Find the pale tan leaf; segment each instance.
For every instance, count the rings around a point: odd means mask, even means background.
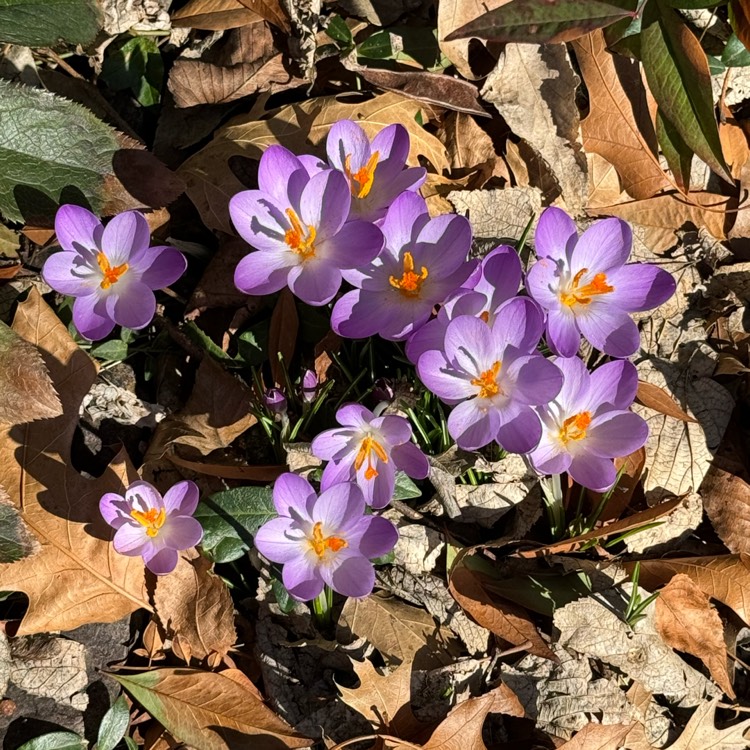
[[[213,30],[220,31],[239,27],[262,20],[260,16],[244,6],[237,0],[190,0],[186,5],[171,14],[171,22],[174,27],[188,27],[205,30]]]
[[[615,204],[628,199],[622,188],[620,178],[614,166],[596,152],[590,152],[586,154],[587,160],[589,183],[589,197],[588,208]]]
[[[727,656],[723,635],[723,624],[716,609],[712,606],[707,595],[686,574],[678,574],[662,589],[655,603],[655,627],[667,644],[676,650],[692,654],[705,664],[714,680],[731,699],[735,697],[727,666]]]
[[[635,199],[649,198],[662,190],[672,186],[660,165],[655,132],[648,108],[638,62],[623,56],[614,56],[607,50],[603,32],[598,30],[571,42],[589,94],[589,114],[581,123],[584,149],[599,154],[615,167],[622,181],[622,187]]]
[[[454,191],[448,195],[448,199],[455,208],[456,212],[470,219],[475,237],[494,239],[519,239],[530,220],[535,222],[541,210],[541,194],[538,189],[530,187],[515,187],[501,190]]]
[[[176,569],[168,577],[158,577],[153,599],[156,613],[168,637],[179,636],[183,643],[187,643],[193,657],[200,661],[213,652],[224,657],[236,641],[233,603],[226,583],[211,571],[212,565],[208,560],[196,552],[181,553]]]
[[[273,111],[264,120],[258,120],[256,115],[242,115],[217,132],[212,142],[181,165],[180,172],[186,183],[188,195],[200,213],[204,223],[210,228],[234,234],[228,211],[229,198],[246,187],[231,170],[229,163],[234,156],[258,160],[267,146],[280,142],[295,152],[324,154],[324,142],[330,128],[337,120],[348,119],[358,121],[370,139],[388,124],[401,123],[409,132],[411,145],[409,163],[417,166],[419,156],[425,156],[439,173],[448,167],[445,146],[416,122],[416,114],[425,112],[420,103],[397,94],[389,93],[369,100],[352,104],[338,101],[335,97],[314,98]]]
[[[624,740],[632,730],[635,725],[612,724],[606,725],[591,723],[578,732],[572,739],[560,746],[558,750],[612,750],[621,746]]]
[[[725,729],[717,729],[715,725],[715,713],[719,700],[701,703],[696,709],[679,738],[666,750],[746,750],[750,745],[746,735],[750,729],[750,718]]]
[[[683,541],[692,535],[701,524],[703,516],[703,505],[700,495],[696,493],[688,493],[680,498],[677,507],[658,525],[644,529],[627,537],[624,542],[629,554],[647,554],[653,556],[670,552],[679,547]]]
[[[138,557],[126,557],[115,552],[110,542],[113,531],[99,515],[98,501],[105,492],[118,492],[138,477],[127,458],[118,457],[100,479],[86,480],[70,466],[70,444],[78,422],[79,406],[97,374],[94,362],[72,340],[66,328],[36,291],[32,290],[27,300],[19,305],[13,325],[15,331],[39,349],[61,398],[63,413],[59,417],[0,432],[0,483],[41,545],[37,554],[0,567],[3,590],[24,591],[29,597],[29,608],[19,628],[19,634],[67,630],[92,622],[113,622],[140,608],[151,609],[145,590],[143,561]]]
[[[579,143],[580,127],[578,110],[575,104],[575,91],[580,81],[573,71],[564,44],[530,45],[532,44],[507,44],[498,65],[487,79],[481,93],[484,99],[495,106],[514,134],[525,140],[547,165],[558,185],[558,193],[571,213],[578,214],[587,203],[588,178],[586,160]]]

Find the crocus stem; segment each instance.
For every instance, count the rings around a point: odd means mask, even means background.
[[[319,595],[312,601],[313,609],[313,619],[318,629],[323,630],[330,628],[332,621],[332,589],[326,585]]]
[[[563,495],[560,475],[556,474],[541,479],[540,483],[543,493],[543,497],[553,539],[557,540],[561,538],[565,529],[565,512],[563,504]]]

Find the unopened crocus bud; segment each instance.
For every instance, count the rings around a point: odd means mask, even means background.
[[[381,377],[374,381],[372,395],[376,402],[385,402],[390,403],[394,400],[395,394],[392,383],[389,379]]]
[[[317,374],[313,370],[307,369],[304,374],[302,380],[301,398],[303,402],[310,403],[314,401],[317,395],[319,382]]]
[[[264,402],[268,410],[273,414],[285,414],[287,410],[287,400],[282,391],[277,388],[269,388],[264,395]]]

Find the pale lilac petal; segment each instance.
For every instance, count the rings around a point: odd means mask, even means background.
[[[378,473],[373,477],[367,478],[366,473],[369,465],[367,461],[361,466],[356,476],[357,484],[362,490],[366,504],[376,509],[384,508],[391,502],[394,493],[396,468],[391,460],[385,463],[378,459],[373,459],[372,466]]]
[[[341,285],[342,278],[340,270],[328,262],[318,261],[312,259],[302,264],[294,267],[288,273],[287,282],[292,292],[299,298],[311,306],[321,306],[330,302],[337,293]]]
[[[387,441],[393,446],[402,444],[410,440],[412,436],[412,429],[407,419],[403,417],[394,415],[387,415],[373,420],[373,426],[377,428],[384,436]]]
[[[632,232],[628,224],[619,218],[609,218],[595,222],[581,235],[571,255],[570,268],[573,275],[585,268],[594,273],[610,273],[621,268],[627,262],[632,246]]]
[[[160,509],[165,507],[164,501],[162,496],[154,486],[143,480],[137,480],[129,485],[126,490],[125,496],[127,501],[132,507],[143,508],[153,508]]]
[[[547,342],[553,353],[565,358],[570,358],[576,355],[580,346],[580,332],[574,315],[567,309],[552,310],[548,313],[546,332]]]
[[[675,293],[676,283],[672,274],[663,269],[651,264],[639,263],[624,266],[608,277],[608,284],[614,287],[614,291],[607,295],[607,301],[628,312],[646,311],[657,307],[664,303]]]
[[[511,417],[507,412],[502,414],[503,423],[497,431],[496,439],[505,450],[514,453],[526,453],[536,448],[541,438],[542,432],[541,423],[538,416],[534,410],[527,406],[521,406]]]
[[[365,519],[367,527],[361,537],[359,544],[359,552],[369,560],[386,555],[394,548],[398,540],[398,531],[392,522],[380,516],[370,516]]]
[[[343,172],[345,170],[346,162],[348,155],[351,172],[355,172],[367,163],[371,153],[369,140],[360,126],[350,120],[340,120],[332,126],[327,138],[326,149],[329,163],[337,169]]]
[[[103,231],[103,227],[99,219],[90,211],[77,205],[67,204],[59,208],[55,217],[55,231],[58,243],[65,251],[78,252],[82,249],[95,250],[99,248]]]
[[[236,287],[246,294],[259,296],[276,292],[286,286],[290,269],[296,265],[297,260],[293,253],[266,251],[253,252],[241,259],[235,270],[234,281]]]
[[[629,408],[634,401],[638,386],[638,376],[636,368],[631,362],[623,360],[605,363],[591,373],[590,378],[589,402],[595,410],[600,404],[611,404],[615,409],[622,410]]]
[[[313,521],[322,523],[326,534],[337,534],[342,533],[352,520],[361,518],[364,512],[365,502],[361,489],[353,483],[345,482],[330,487],[320,494],[313,512]]]
[[[418,193],[406,192],[398,196],[391,205],[381,225],[382,230],[386,238],[386,247],[396,254],[400,254],[400,249],[414,242],[422,229],[430,220],[426,202]]]
[[[554,207],[549,207],[543,211],[539,219],[534,235],[534,242],[537,258],[548,257],[554,260],[564,260],[569,257],[571,252],[577,241],[577,230],[573,219],[561,209]]]
[[[310,601],[316,598],[323,590],[324,582],[319,570],[309,556],[299,556],[284,564],[282,571],[282,580],[287,591],[295,598],[301,601]]]
[[[257,531],[254,538],[254,544],[257,550],[270,561],[282,564],[286,564],[292,560],[303,555],[308,547],[308,542],[303,532],[296,523],[287,517],[277,517],[266,522]]]
[[[598,457],[587,453],[572,458],[568,472],[571,477],[582,486],[597,492],[603,492],[609,489],[614,483],[616,479],[616,472],[611,459]]]
[[[278,477],[273,488],[273,499],[276,510],[281,516],[307,515],[307,507],[316,496],[313,488],[307,480],[296,474],[288,472]]]
[[[106,313],[106,300],[95,293],[82,297],[78,297],[73,304],[73,321],[77,330],[83,337],[93,341],[103,339],[113,330],[115,323]]]
[[[132,280],[121,293],[113,292],[106,299],[106,313],[119,325],[131,329],[138,330],[147,326],[152,320],[156,311],[156,301],[153,291],[143,282]]]
[[[149,548],[150,555],[145,552],[143,556],[147,568],[156,575],[165,575],[171,573],[177,565],[179,556],[177,550],[170,548],[163,548],[156,551],[156,548]]]
[[[146,546],[152,544],[152,539],[146,534],[146,529],[143,525],[136,523],[122,524],[117,530],[113,539],[113,544],[114,548],[118,553],[129,556],[135,556],[140,555]]]
[[[356,557],[352,556],[342,560],[336,568],[332,569],[325,567],[321,567],[321,574],[331,588],[344,596],[359,598],[369,595],[373,589],[375,581],[375,575],[372,563],[363,557]]]
[[[539,354],[532,354],[515,359],[508,367],[508,378],[516,384],[511,396],[520,403],[539,405],[548,403],[554,399],[560,391],[563,383],[563,375],[556,365]]]
[[[332,460],[337,461],[343,459],[345,455],[352,450],[351,443],[356,434],[355,430],[349,429],[341,429],[335,428],[319,433],[313,440],[310,447],[311,453],[318,458],[328,461]]]
[[[349,338],[366,338],[394,325],[398,319],[400,310],[397,305],[389,304],[391,295],[387,293],[383,294],[355,290],[345,294],[335,303],[331,316],[331,325],[333,330],[340,335]]]
[[[545,309],[555,311],[561,307],[560,292],[562,269],[562,261],[557,262],[547,258],[542,258],[533,265],[527,274],[525,285],[530,296],[535,300]]]
[[[605,416],[602,421],[595,421],[587,431],[586,449],[596,455],[607,458],[624,457],[637,450],[644,445],[648,437],[648,427],[646,422],[638,415],[631,412],[621,412]]]
[[[406,354],[410,361],[416,364],[420,356],[429,350],[438,350],[444,348],[445,331],[447,327],[447,322],[439,317],[429,321],[410,336],[406,343]]]
[[[128,211],[119,214],[111,219],[104,229],[101,240],[101,249],[107,256],[112,266],[130,262],[148,249],[150,242],[150,229],[147,221],[141,213],[136,211]]]
[[[317,235],[317,241],[322,242],[334,236],[344,224],[349,214],[351,199],[351,193],[346,178],[339,172],[335,170],[330,170],[316,174],[311,178],[302,193],[300,208],[300,218],[303,224],[315,227]]]
[[[430,350],[420,357],[417,364],[417,370],[420,378],[425,386],[448,404],[454,404],[464,399],[475,395],[478,389],[470,383],[470,377],[465,377],[449,366],[444,356],[440,351]]]
[[[326,465],[321,477],[320,484],[321,493],[336,484],[353,480],[354,476],[354,471],[353,466],[354,456],[352,455],[350,461],[348,456],[346,460],[336,461],[329,461]]]
[[[311,177],[320,172],[329,168],[325,162],[316,156],[307,154],[302,154],[297,157],[307,173],[309,177]]]
[[[250,190],[240,192],[231,198],[229,204],[229,212],[233,223],[239,235],[252,246],[259,250],[280,252],[288,248],[285,242],[285,234],[290,225],[285,211],[289,205],[276,202],[270,194],[259,190]]]
[[[378,152],[378,163],[376,171],[376,179],[387,183],[394,179],[404,168],[409,152],[410,144],[408,131],[401,124],[392,124],[379,131],[373,139],[370,147],[371,153]]]
[[[566,412],[584,408],[588,403],[599,402],[593,394],[589,399],[591,376],[584,363],[578,356],[567,358],[559,357],[554,360],[554,364],[563,373],[563,383],[559,394],[555,399]]]
[[[201,525],[195,518],[185,515],[175,515],[168,517],[163,527],[158,531],[158,536],[164,546],[178,550],[184,550],[193,547],[199,543],[203,536],[203,529]]]
[[[307,171],[300,159],[282,145],[270,145],[261,157],[258,169],[258,184],[260,189],[269,194],[281,204],[288,201],[288,183],[294,172],[301,170]]]
[[[320,251],[325,253],[325,257],[340,269],[360,268],[375,259],[382,250],[384,242],[384,236],[380,229],[372,223],[361,221],[351,221],[343,226],[336,235],[326,240]]]
[[[63,251],[55,253],[47,258],[43,266],[42,275],[46,283],[56,291],[62,294],[77,296],[84,296],[92,293],[98,288],[101,281],[101,275],[85,262],[84,257],[76,253]]]
[[[187,269],[187,262],[183,254],[175,248],[167,246],[156,246],[149,249],[148,253],[140,259],[139,265],[141,281],[153,290],[166,288],[178,280]]]
[[[540,308],[533,300],[523,297],[514,297],[501,305],[496,312],[491,339],[495,348],[502,351],[508,346],[512,346],[525,353],[533,352],[539,343],[544,329],[544,317]]]
[[[482,261],[482,276],[479,282],[474,286],[474,290],[485,295],[489,301],[489,308],[493,310],[517,294],[522,278],[522,270],[520,258],[513,248],[504,245],[496,248],[487,255]]]
[[[112,492],[104,494],[100,500],[99,506],[100,512],[106,522],[115,529],[118,529],[131,518],[130,516],[131,504],[122,496]]]
[[[485,399],[472,399],[458,404],[451,412],[448,419],[448,429],[458,446],[466,450],[476,450],[485,446],[494,440],[500,425],[500,418],[496,409],[488,407]]]
[[[336,421],[343,426],[355,428],[366,429],[371,421],[375,418],[373,412],[362,405],[357,403],[351,403],[345,405],[338,410],[336,414]]]
[[[551,440],[543,435],[537,447],[530,453],[529,458],[534,468],[538,473],[547,475],[560,474],[567,471],[571,462],[571,456],[567,451],[563,450],[559,440]]]
[[[163,497],[163,504],[168,514],[177,513],[184,515],[192,515],[196,509],[200,499],[200,492],[198,486],[192,481],[186,479],[175,484],[167,491]]]
[[[423,479],[427,477],[429,473],[429,463],[427,458],[423,452],[414,444],[410,442],[406,442],[393,448],[391,452],[392,459],[397,469],[404,472],[410,477],[414,479]]]
[[[446,330],[444,342],[445,355],[448,361],[456,364],[458,368],[475,377],[491,367],[494,362],[502,359],[503,351],[502,346],[496,346],[490,329],[481,319],[467,316],[461,316],[451,321]]]
[[[585,314],[577,316],[576,320],[582,334],[593,346],[602,352],[613,357],[622,358],[629,357],[637,351],[640,341],[638,329],[635,323],[626,312],[614,308],[608,305],[593,303],[587,307]]]
[[[426,266],[435,279],[439,279],[457,270],[466,260],[468,253],[471,248],[472,236],[471,226],[465,217],[449,214],[443,214],[429,220],[419,233],[416,245],[412,248],[415,264]],[[467,272],[465,278],[468,278],[470,272]]]

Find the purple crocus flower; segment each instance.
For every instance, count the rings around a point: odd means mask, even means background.
[[[406,356],[413,362],[417,362],[422,353],[431,349],[442,349],[446,329],[449,322],[460,315],[472,315],[480,318],[490,325],[494,324],[496,312],[502,304],[516,295],[520,286],[522,275],[521,262],[516,251],[509,246],[499,246],[489,253],[460,289],[441,307],[436,317],[415,331],[406,343]]]
[[[319,306],[328,303],[339,290],[342,278],[341,269],[357,267],[370,262],[377,256],[383,245],[383,234],[371,223],[360,221],[345,223],[349,215],[351,196],[346,178],[336,170],[320,170],[313,161],[300,159],[282,146],[274,145],[267,149],[260,160],[258,177],[259,189],[240,192],[230,200],[230,215],[240,236],[257,250],[241,260],[235,271],[235,284],[243,292],[253,295],[264,295],[278,291],[288,285],[294,294],[309,304]]]
[[[446,403],[455,405],[448,418],[448,430],[460,447],[469,450],[479,449],[496,439],[509,452],[525,453],[536,447],[542,432],[540,421],[532,406],[546,403],[556,396],[562,386],[562,374],[556,366],[535,351],[543,329],[543,316],[537,305],[529,299],[516,297],[503,304],[497,311],[495,324],[490,327],[480,319],[472,316],[460,316],[447,325],[443,349],[426,351],[419,359],[417,369],[422,382]]]
[[[316,399],[319,384],[319,380],[315,370],[308,369],[303,373],[301,388],[301,398],[304,403],[311,403]]]
[[[426,178],[426,170],[421,167],[404,168],[409,151],[409,134],[402,125],[396,124],[385,127],[376,135],[371,144],[361,126],[349,120],[341,120],[332,126],[327,141],[327,153],[330,164],[346,176],[352,197],[351,208],[351,217],[374,222],[382,219],[393,200],[405,191],[417,191]]]
[[[372,560],[388,553],[396,544],[398,533],[392,522],[378,516],[364,515],[365,501],[362,492],[355,484],[348,482],[329,487],[318,496],[308,481],[292,473],[284,473],[275,481],[272,500],[279,515],[265,523],[255,534],[255,547],[269,560],[283,565],[282,578],[285,587],[294,598],[303,601],[315,599],[327,585],[344,596],[363,597],[372,592],[375,578]]]
[[[156,302],[153,290],[164,288],[175,282],[186,269],[186,259],[176,248],[164,246],[150,247],[150,229],[143,215],[135,211],[124,212],[111,219],[105,228],[91,211],[75,205],[64,205],[56,212],[55,223],[57,239],[63,250],[50,256],[44,264],[42,275],[46,283],[59,293],[74,296],[73,321],[80,334],[90,340],[104,339],[117,324],[132,329],[140,329],[149,324],[155,314]]]
[[[578,238],[575,223],[563,210],[548,207],[541,215],[535,234],[536,253],[539,259],[529,271],[526,282],[529,293],[547,312],[547,341],[553,352],[563,357],[573,357],[579,349],[581,333],[597,349],[614,357],[629,357],[639,348],[639,332],[629,313],[649,310],[660,305],[672,296],[676,287],[674,278],[667,272],[654,265],[641,263],[626,264],[631,250],[632,234],[628,225],[618,217],[597,221]]]
[[[541,474],[557,474],[568,472],[573,479],[583,486],[599,492],[609,489],[617,479],[612,459],[628,455],[645,444],[648,434],[648,426],[642,418],[628,410],[634,400],[638,385],[637,370],[631,363],[626,361],[608,362],[590,373],[578,357],[568,359],[558,358],[554,362],[562,372],[564,379],[561,391],[553,401],[537,408],[543,424],[542,438],[529,457],[534,468]]]
[[[386,242],[383,252],[371,262],[362,264],[355,270],[344,271],[345,278],[356,288],[339,299],[333,308],[331,324],[335,332],[348,338],[362,338],[377,334],[389,340],[403,340],[428,320],[435,305],[443,303],[468,277],[476,264],[465,261],[471,244],[471,228],[466,218],[454,215],[443,215],[430,219],[424,199],[414,193],[407,192],[401,194],[390,207],[381,225]]]
[[[264,403],[268,410],[273,414],[286,414],[288,404],[287,399],[283,392],[277,388],[271,388],[266,390],[264,397]]]
[[[364,494],[366,502],[374,508],[382,508],[389,504],[394,494],[396,470],[404,471],[408,476],[417,479],[425,479],[429,472],[429,464],[425,455],[412,441],[412,428],[405,418],[396,415],[376,416],[368,409],[358,404],[349,404],[339,409],[336,418],[341,427],[322,432],[312,441],[311,448],[313,455],[329,462],[324,469],[320,485],[324,488],[341,482],[355,481]]]
[[[129,556],[142,556],[147,567],[158,576],[172,572],[177,564],[179,551],[193,547],[201,541],[203,533],[200,523],[192,517],[199,502],[199,489],[193,481],[185,480],[173,485],[163,496],[150,484],[144,481],[136,481],[126,488],[124,497],[115,493],[106,493],[100,500],[100,511],[106,522],[116,530],[113,542],[114,548],[118,553]]]

